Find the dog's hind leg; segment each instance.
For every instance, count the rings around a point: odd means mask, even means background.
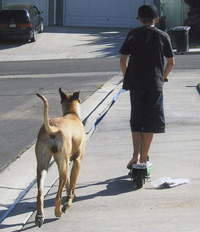
[[[43,191],[44,184],[44,180],[46,176],[47,170],[42,170],[42,171],[37,169],[37,183],[38,187],[37,204],[37,211],[35,219],[35,223],[37,227],[38,226],[41,227],[43,223],[45,218],[43,209],[44,205],[43,204],[44,200]]]
[[[75,197],[75,187],[77,179],[80,169],[80,164],[81,160],[79,159],[75,159],[77,160],[73,161],[73,165],[71,173],[70,182],[68,186],[67,187],[67,196],[65,204],[63,206],[62,211],[65,212],[68,207],[69,209],[72,205],[73,201]]]
[[[52,155],[50,154],[44,149],[42,154],[41,152],[42,148],[39,152],[39,150],[37,150],[37,144],[36,147],[37,167],[37,185],[38,189],[37,202],[37,211],[35,219],[35,225],[41,227],[44,221],[45,217],[43,207],[44,209],[44,196],[43,191],[44,187],[44,183],[46,175]]]
[[[71,172],[70,180],[70,184],[67,188],[67,198],[65,204],[63,206],[62,211],[65,212],[68,207],[69,209],[72,205],[73,201],[75,197],[75,188],[77,180],[80,170],[81,165],[81,161],[83,157],[85,146],[83,146],[83,148],[78,150],[77,153],[78,158],[76,158],[73,162],[73,164]]]
[[[59,173],[59,185],[57,194],[56,198],[55,207],[55,216],[57,217],[61,217],[62,215],[61,206],[62,194],[63,188],[65,185],[67,181],[69,173],[68,175],[68,173],[69,161],[64,159],[61,159],[56,161],[58,165]]]

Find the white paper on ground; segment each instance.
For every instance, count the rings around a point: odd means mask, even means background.
[[[188,184],[192,181],[188,179],[173,179],[169,177],[163,177],[163,178],[156,180],[152,181],[151,185],[152,184],[155,188],[170,188],[185,184]]]

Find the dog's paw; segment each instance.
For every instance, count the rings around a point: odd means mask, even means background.
[[[55,216],[57,217],[61,217],[62,215],[62,211],[60,210],[55,209]]]
[[[62,210],[62,212],[65,213],[67,209],[68,209],[72,206],[72,202],[71,204],[68,202],[67,202],[63,205]]]
[[[44,219],[44,215],[36,215],[35,220],[35,225],[39,227],[39,228],[43,225],[45,217]]]
[[[72,196],[67,196],[66,202],[65,203],[62,208],[62,212],[65,213],[67,209],[68,209],[72,206],[73,200],[75,196],[76,195],[70,195]]]

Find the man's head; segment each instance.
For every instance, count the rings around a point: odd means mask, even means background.
[[[159,18],[159,14],[157,8],[153,5],[142,5],[138,10],[138,17],[137,17],[141,22],[145,24],[149,23],[153,23],[155,19],[158,19]]]

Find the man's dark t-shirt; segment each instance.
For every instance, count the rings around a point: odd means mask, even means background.
[[[124,79],[123,88],[128,90],[141,89],[154,89],[162,92],[163,83],[164,83],[163,77],[164,69],[164,57],[169,58],[174,57],[169,36],[164,32],[154,27],[149,27],[143,26],[138,28],[131,30],[128,34],[125,41],[120,50],[120,53],[124,55],[130,55],[130,59]]]

